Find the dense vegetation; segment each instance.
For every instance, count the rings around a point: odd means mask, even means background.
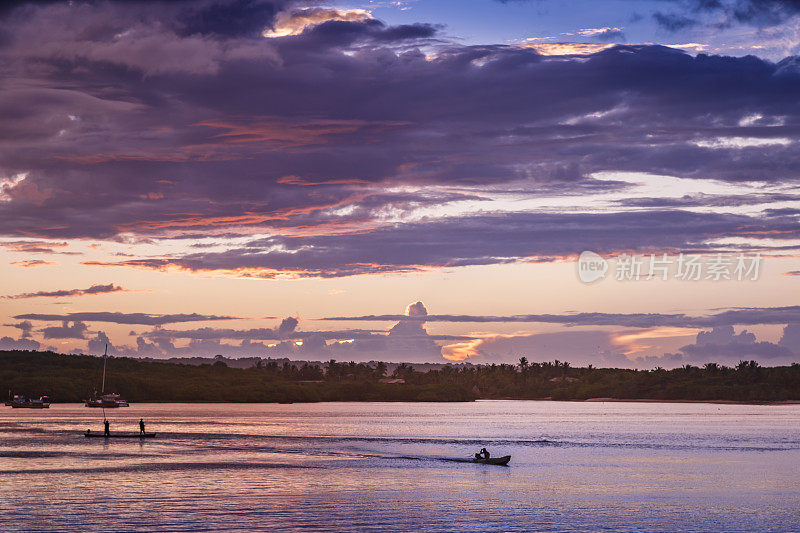
[[[390,377],[401,379],[405,383],[381,383],[387,372],[386,364],[341,363],[330,361],[324,365],[304,364],[300,366],[270,362],[247,368],[229,368],[222,360],[212,364],[192,365],[143,361],[131,358],[110,358],[106,392],[118,392],[128,401],[230,402],[395,401],[468,401],[481,398],[584,400],[589,398],[759,402],[800,400],[800,364],[784,367],[761,367],[755,361],[741,362],[735,369],[707,363],[704,367],[686,366],[672,370],[640,370],[570,367],[568,363],[530,363],[523,357],[517,365],[446,365],[440,369],[421,372],[406,364],[397,366]],[[102,359],[97,357],[35,352],[0,352],[0,389],[33,396],[50,395],[55,402],[77,402],[89,398],[100,383]]]

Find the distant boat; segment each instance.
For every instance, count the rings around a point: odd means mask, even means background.
[[[104,394],[98,398],[90,399],[85,402],[85,407],[115,408],[120,407],[129,407],[129,403],[125,400],[121,399],[120,395],[115,393],[107,393],[109,394]]]
[[[492,457],[488,458],[474,458],[472,462],[493,465],[498,465],[505,466],[510,462],[511,455],[504,456],[495,458]]]
[[[106,408],[129,407],[129,403],[125,400],[121,398],[119,394],[113,393],[105,393],[105,382],[107,355],[107,344],[104,352],[103,361],[103,373],[100,397],[95,392],[95,397],[85,402],[86,407]]]
[[[32,408],[36,409],[49,408],[51,401],[48,396],[43,396],[38,399],[30,399],[20,395],[15,395],[12,399],[6,402],[6,406],[9,406],[13,408]]]

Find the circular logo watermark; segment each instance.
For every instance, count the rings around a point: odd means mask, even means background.
[[[609,268],[608,262],[602,257],[596,253],[591,251],[583,251],[580,255],[577,263],[578,275],[579,279],[585,283],[591,283],[601,279],[605,278]]]

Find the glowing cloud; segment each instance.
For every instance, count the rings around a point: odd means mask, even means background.
[[[560,42],[558,43],[529,43],[514,45],[519,48],[532,49],[542,55],[550,56],[563,55],[591,55],[608,49],[617,45],[613,44],[585,43]]]
[[[273,29],[263,31],[262,36],[269,38],[284,37],[302,34],[307,28],[312,27],[331,21],[362,22],[372,19],[371,13],[363,9],[341,9],[310,8],[281,13],[277,17]]]
[[[771,146],[787,146],[794,142],[788,138],[767,138],[745,137],[719,137],[715,139],[697,141],[696,145],[702,147],[716,149],[742,148]]]

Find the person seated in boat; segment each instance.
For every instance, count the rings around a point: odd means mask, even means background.
[[[479,452],[475,454],[475,458],[479,460],[482,459],[488,459],[490,456],[490,454],[486,448],[482,448]]]
[[[106,419],[104,422],[104,434],[106,437],[110,436],[110,424],[108,420]]]
[[[145,433],[145,424],[143,421],[143,419],[140,419],[139,423],[140,433],[143,434]]]

